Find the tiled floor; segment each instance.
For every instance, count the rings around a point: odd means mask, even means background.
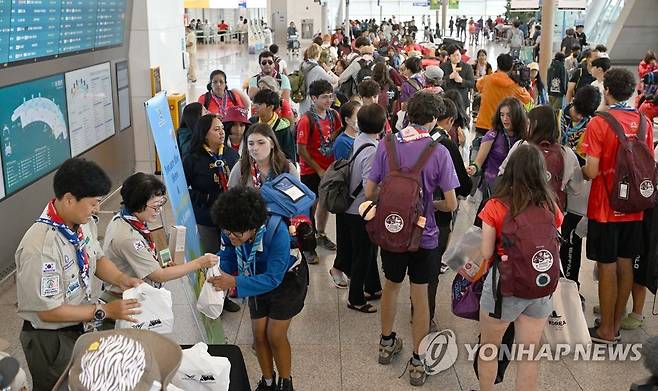
[[[333,253],[320,249],[320,264],[310,266],[310,284],[304,311],[293,320],[289,334],[293,352],[293,373],[296,389],[301,391],[342,390],[348,391],[375,390],[410,390],[407,374],[399,378],[411,353],[410,307],[406,285],[400,293],[395,329],[406,344],[400,357],[387,367],[377,364],[377,345],[379,333],[379,314],[360,314],[346,308],[347,291],[336,289],[330,281],[328,271],[333,261]],[[627,390],[632,382],[648,375],[641,362],[582,362],[564,360],[556,362],[542,362],[538,390],[593,390],[616,391]],[[477,323],[455,317],[450,310],[450,286],[454,273],[450,271],[441,278],[437,295],[437,318],[440,329],[453,329],[460,345],[458,360],[453,367],[428,379],[425,389],[438,390],[470,390],[479,388],[471,364],[462,343],[476,343],[478,331]],[[235,46],[201,47],[199,55],[200,74],[207,74],[216,67],[227,72],[230,87],[239,87],[246,77],[257,72],[256,55],[250,55]],[[190,290],[186,279],[166,284],[174,295],[175,332],[170,336],[179,343],[193,343],[203,340],[205,334],[198,326],[197,315],[190,304]],[[222,314],[227,342],[238,345],[242,348],[252,384],[261,376],[256,358],[251,349],[251,329],[248,311]],[[0,288],[0,313],[2,317],[0,336],[11,344],[7,351],[17,357],[25,367],[24,357],[18,339],[20,322],[16,315],[16,288],[11,282]],[[588,303],[587,317],[589,324],[593,323],[591,306],[597,302],[596,284],[591,280],[593,262],[583,261],[582,292]],[[658,318],[649,315],[642,328],[635,331],[622,333],[623,343],[644,342],[649,335],[658,335]],[[463,200],[453,240],[463,233],[473,217],[475,204]],[[504,383],[497,390],[513,390],[516,367],[511,364]],[[189,96],[195,98],[205,91],[206,81],[201,79],[195,85],[190,85]],[[650,315],[654,296],[648,295],[645,314]],[[334,237],[334,219],[330,219],[329,236]],[[491,59],[502,48],[490,47]],[[116,201],[103,208],[111,210]]]

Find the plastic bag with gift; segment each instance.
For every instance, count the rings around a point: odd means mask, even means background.
[[[212,284],[207,281],[208,276],[209,277],[219,276],[221,273],[218,264],[207,270],[206,276],[206,280],[203,285],[197,301],[197,310],[206,316],[211,319],[216,319],[222,314],[225,297],[225,291],[216,291]]]
[[[116,329],[131,328],[153,331],[162,334],[168,334],[173,332],[174,318],[172,307],[172,303],[171,292],[163,288],[155,288],[145,282],[135,287],[127,290],[123,292],[123,299],[137,299],[140,304],[140,308],[141,313],[132,315],[133,318],[137,319],[136,323],[123,320],[117,320],[115,327]]]

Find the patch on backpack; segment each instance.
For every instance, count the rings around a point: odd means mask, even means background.
[[[652,196],[654,192],[654,187],[653,183],[649,180],[644,180],[640,185],[640,193],[644,198],[648,198]]]
[[[385,219],[384,223],[387,230],[392,233],[396,233],[400,232],[403,228],[404,226],[404,222],[401,216],[397,214],[389,214]]]
[[[554,262],[553,255],[547,250],[543,249],[538,251],[533,255],[532,260],[532,266],[537,272],[543,273],[549,270],[552,266]]]
[[[548,285],[551,281],[551,280],[550,276],[546,273],[542,273],[538,275],[536,279],[536,285],[540,287],[544,287]]]

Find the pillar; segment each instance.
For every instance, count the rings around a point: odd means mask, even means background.
[[[542,28],[540,47],[540,59],[539,57],[540,75],[542,79],[547,84],[547,72],[552,58],[553,36],[555,9],[555,0],[544,0],[542,7],[542,20],[541,24]]]

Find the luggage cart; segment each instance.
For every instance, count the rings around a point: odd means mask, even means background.
[[[292,57],[296,56],[299,57],[300,43],[297,35],[289,35],[287,41],[287,47],[289,56]]]

